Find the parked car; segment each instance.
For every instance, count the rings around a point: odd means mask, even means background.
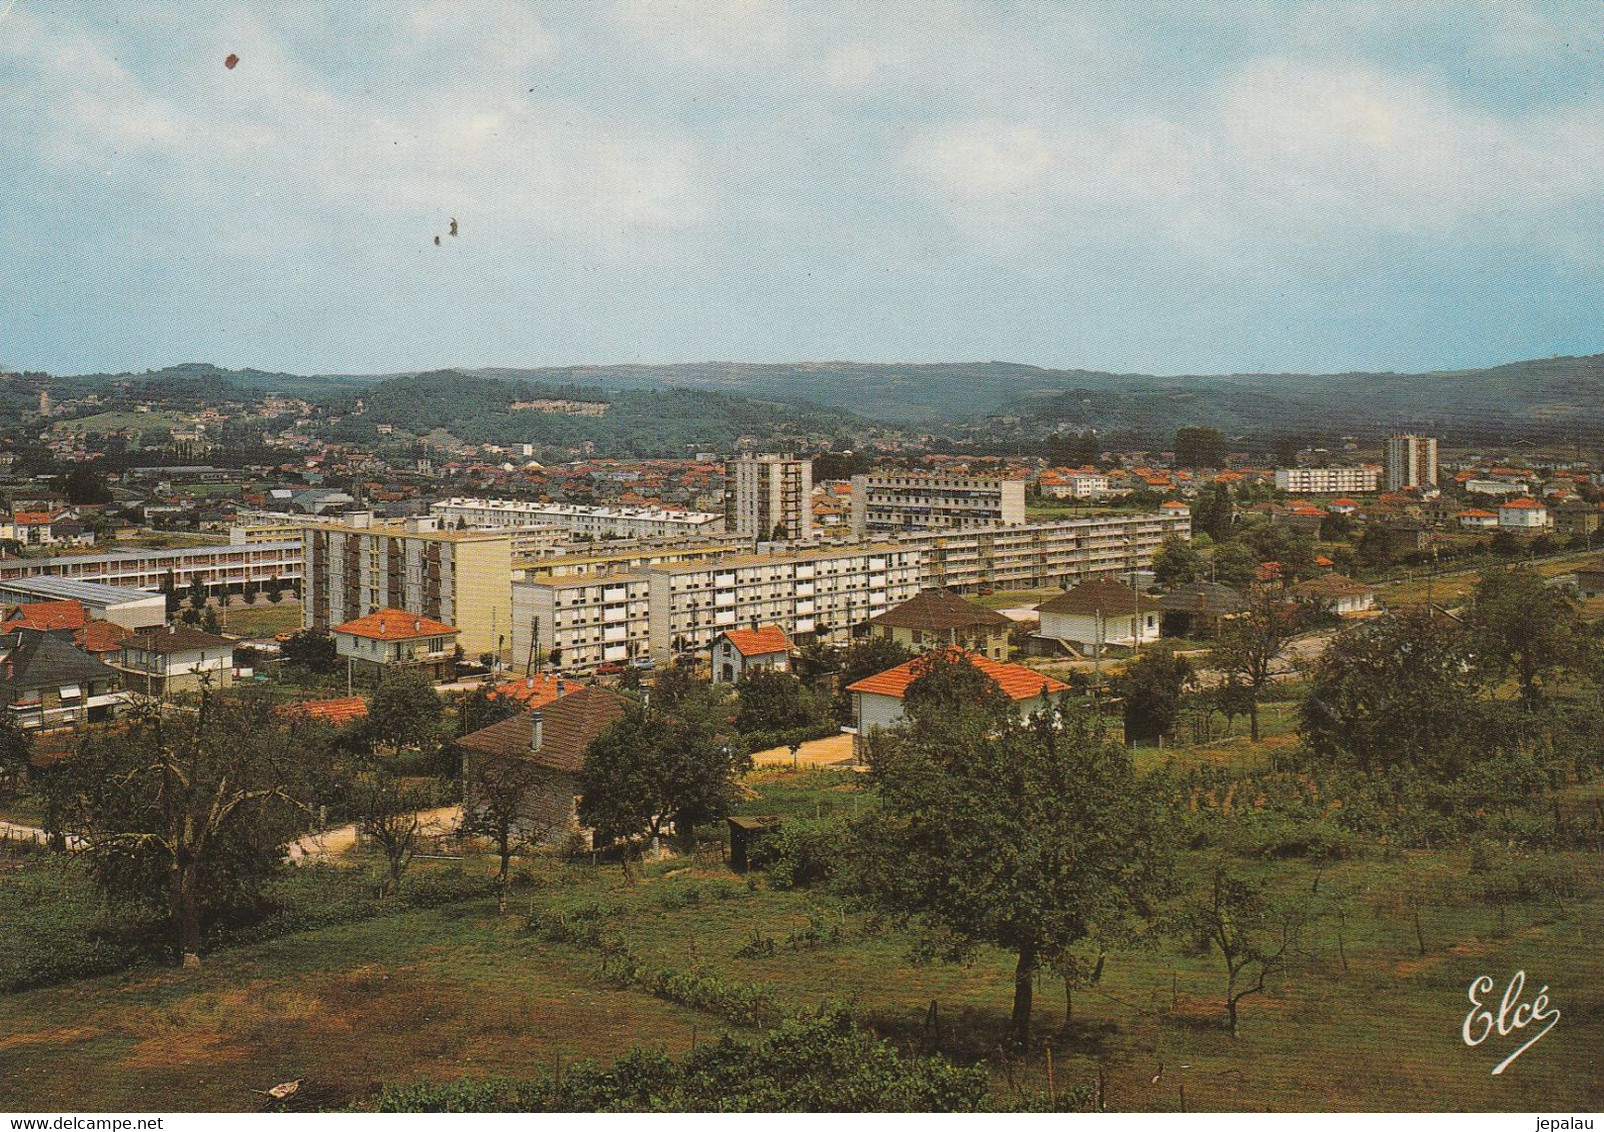
[[[645,671],[649,671],[655,668],[655,660],[647,655],[646,657],[637,657],[632,662],[635,668]]]
[[[621,674],[625,671],[626,666],[617,662],[609,662],[599,665],[595,671],[598,676],[612,676]]]

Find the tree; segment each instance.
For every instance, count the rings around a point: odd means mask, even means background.
[[[1200,950],[1218,949],[1226,968],[1225,1003],[1231,1037],[1237,1037],[1240,1001],[1265,989],[1268,972],[1286,959],[1296,946],[1304,920],[1302,911],[1292,905],[1276,906],[1259,883],[1230,875],[1223,865],[1215,868],[1207,895],[1186,909],[1185,924],[1196,936]]]
[[[1495,567],[1483,572],[1472,594],[1466,622],[1472,633],[1479,665],[1493,678],[1513,673],[1520,690],[1521,701],[1531,711],[1541,706],[1544,685],[1578,658],[1581,626],[1576,605],[1564,591],[1545,583],[1543,578],[1527,566]]]
[[[498,858],[497,891],[498,914],[506,914],[511,860],[514,856],[539,843],[553,832],[553,825],[542,814],[535,800],[543,769],[532,760],[481,755],[474,758],[466,785],[462,829],[464,834],[490,839]]]
[[[325,674],[334,670],[338,660],[336,646],[331,636],[326,631],[317,629],[304,629],[291,635],[281,646],[281,655],[285,661],[302,667],[315,674]]]
[[[408,747],[421,749],[438,739],[444,712],[443,703],[428,678],[419,671],[403,670],[386,677],[373,693],[364,731],[371,742],[398,751]]]
[[[838,722],[849,723],[853,717],[853,705],[846,689],[852,684],[869,676],[897,667],[913,658],[913,653],[905,646],[891,638],[876,635],[859,638],[840,654],[835,712]]]
[[[428,805],[429,796],[422,790],[385,768],[371,767],[358,781],[354,792],[359,834],[380,849],[386,861],[388,877],[387,889],[392,895],[399,892],[404,874],[421,844],[423,827],[422,810]]]
[[[282,859],[287,842],[302,829],[317,799],[331,795],[338,772],[314,731],[273,721],[265,703],[223,696],[204,688],[193,711],[170,713],[148,698],[136,702],[118,730],[84,739],[73,756],[57,765],[48,779],[60,831],[80,837],[98,884],[109,893],[163,906],[176,952],[187,965],[197,965],[206,922],[260,905],[262,883]]]
[[[500,695],[490,686],[482,684],[471,690],[460,693],[456,698],[456,723],[455,734],[459,737],[466,735],[518,714],[523,710],[522,706],[514,697]]]
[[[1391,564],[1394,556],[1393,547],[1394,540],[1391,531],[1384,523],[1377,521],[1367,523],[1355,547],[1360,560],[1367,567],[1382,568]]]
[[[1198,580],[1204,574],[1204,563],[1202,555],[1191,545],[1190,541],[1177,534],[1166,535],[1153,555],[1152,566],[1155,584],[1166,589]]]
[[[1137,776],[1128,750],[1105,735],[1097,718],[1062,698],[1055,708],[1023,721],[1009,698],[968,661],[928,653],[904,699],[905,726],[880,734],[868,754],[879,806],[863,828],[848,866],[853,892],[870,908],[916,930],[919,951],[957,962],[987,944],[1016,956],[1011,1032],[1015,1043],[1029,1045],[1034,979],[1043,970],[1067,972],[1072,958],[1086,948],[1116,947],[1151,927],[1170,876],[1168,809],[1150,781]]]
[[[1184,427],[1177,430],[1174,443],[1174,463],[1179,468],[1219,468],[1224,464],[1225,440],[1220,430],[1204,427]]]
[[[1256,580],[1258,560],[1250,548],[1240,540],[1231,539],[1216,546],[1211,556],[1211,581],[1236,588],[1243,588],[1253,584]]]
[[[738,688],[739,705],[735,721],[735,728],[742,733],[783,730],[806,727],[818,723],[819,715],[811,696],[798,678],[790,673],[760,668],[746,673]]]
[[[1230,485],[1216,482],[1208,491],[1200,494],[1193,507],[1192,526],[1194,533],[1203,532],[1216,542],[1224,541],[1230,536],[1235,516],[1235,506]]]
[[[187,598],[191,608],[198,612],[207,606],[207,590],[204,580],[197,574],[192,576],[192,580],[188,589]]]
[[[621,720],[597,737],[588,750],[580,774],[579,821],[594,830],[598,844],[621,842],[632,851],[640,837],[659,838],[672,826],[684,846],[694,846],[694,825],[726,816],[739,799],[735,779],[751,767],[750,755],[734,753],[717,733],[718,711],[704,692],[680,701],[671,711],[658,705],[630,704]]]
[[[209,606],[204,609],[201,619],[201,627],[203,631],[215,635],[222,633],[218,615],[215,609]]]
[[[274,574],[269,579],[266,585],[267,598],[271,604],[277,604],[282,600],[284,585],[283,581],[278,575]]]
[[[103,477],[90,464],[76,464],[64,479],[64,490],[69,503],[75,505],[102,505],[112,501],[112,494]]]
[[[1348,761],[1367,772],[1405,766],[1444,776],[1462,770],[1479,736],[1475,699],[1479,683],[1470,633],[1449,619],[1413,611],[1393,614],[1349,629],[1333,639],[1313,669],[1309,690],[1300,707],[1300,735],[1315,755],[1329,761]]]
[[[1293,627],[1293,619],[1288,607],[1261,585],[1251,592],[1248,608],[1234,617],[1222,621],[1215,647],[1210,658],[1210,666],[1222,673],[1227,683],[1239,685],[1244,689],[1250,724],[1250,738],[1256,742],[1259,738],[1259,701],[1272,678],[1274,664],[1283,652]]]
[[[178,613],[182,603],[182,599],[177,590],[176,577],[172,571],[168,571],[163,578],[161,590],[166,600],[166,616],[170,619]]]
[[[1127,743],[1161,737],[1171,729],[1179,713],[1183,692],[1196,681],[1193,668],[1185,657],[1160,649],[1153,649],[1143,653],[1130,663],[1112,682],[1113,689],[1123,700],[1124,729]]]
[[[255,605],[261,592],[261,584],[253,578],[246,581],[242,588],[242,597],[247,605]]]
[[[13,788],[26,785],[30,774],[32,751],[32,736],[24,729],[11,712],[0,713],[0,786]]]

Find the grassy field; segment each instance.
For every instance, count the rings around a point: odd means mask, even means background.
[[[226,610],[226,617],[220,609],[225,633],[242,637],[270,637],[282,632],[297,632],[301,627],[301,605],[294,597],[285,597],[276,606],[263,596],[253,605],[233,604]]]
[[[652,864],[631,884],[615,866],[538,862],[505,919],[484,899],[368,919],[214,952],[199,972],[153,966],[0,997],[0,1095],[15,1109],[258,1109],[257,1088],[304,1075],[307,1106],[362,1104],[382,1081],[550,1073],[558,1059],[610,1059],[635,1044],[677,1052],[732,1027],[725,1019],[608,982],[591,947],[545,941],[521,927],[525,913],[597,905],[604,929],[653,967],[771,985],[788,1009],[844,1003],[897,1044],[987,1064],[1000,1097],[1044,1088],[1044,1056],[1006,1058],[1000,1051],[1012,989],[1011,957],[987,951],[969,965],[914,964],[907,935],[876,928],[826,895],[738,878],[708,854]],[[1068,1021],[1061,986],[1044,977],[1036,998],[1039,1042],[1052,1046],[1058,1083],[1092,1085],[1102,1068],[1108,1109],[1157,1110],[1190,1109],[1596,1110],[1604,1100],[1604,900],[1600,861],[1582,853],[1569,858],[1583,880],[1579,894],[1494,908],[1484,902],[1468,851],[1371,853],[1319,869],[1300,861],[1236,861],[1235,866],[1319,907],[1292,962],[1244,1005],[1240,1036],[1225,1032],[1219,954],[1198,952],[1177,935],[1149,949],[1110,955],[1101,985],[1076,994]],[[1516,1044],[1499,1038],[1473,1050],[1460,1040],[1468,983],[1485,973],[1502,986],[1522,968],[1563,1013],[1558,1027],[1499,1077],[1489,1072]],[[848,815],[862,780],[841,772],[766,770],[750,777],[744,813]],[[1198,852],[1183,859],[1195,893],[1210,859]],[[738,954],[755,938],[773,940],[772,951],[750,959]],[[1223,748],[1234,766],[1254,761],[1245,743]],[[1265,745],[1281,739],[1281,711],[1267,721]],[[1179,756],[1206,760],[1210,750],[1187,748]],[[1142,760],[1176,757],[1177,752],[1141,752]]]

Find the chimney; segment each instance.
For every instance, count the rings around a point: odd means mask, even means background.
[[[167,630],[170,635],[176,634],[176,623],[169,623]]]
[[[556,696],[559,698],[566,694],[566,682],[560,675],[556,684]]]
[[[421,619],[414,619],[414,633],[421,632]]]
[[[532,675],[528,675],[526,684],[527,688],[532,691],[535,686],[535,677]]]
[[[543,745],[543,713],[539,710],[535,710],[532,714],[532,731],[530,748],[532,752],[539,752]]]

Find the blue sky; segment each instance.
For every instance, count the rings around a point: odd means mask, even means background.
[[[155,368],[183,360],[304,372],[378,372],[456,366],[731,360],[978,360],[1146,372],[1417,370],[1603,350],[1604,6],[1592,0],[1305,3],[847,3],[447,0],[374,4],[1,1],[0,114],[0,365],[64,372]]]

